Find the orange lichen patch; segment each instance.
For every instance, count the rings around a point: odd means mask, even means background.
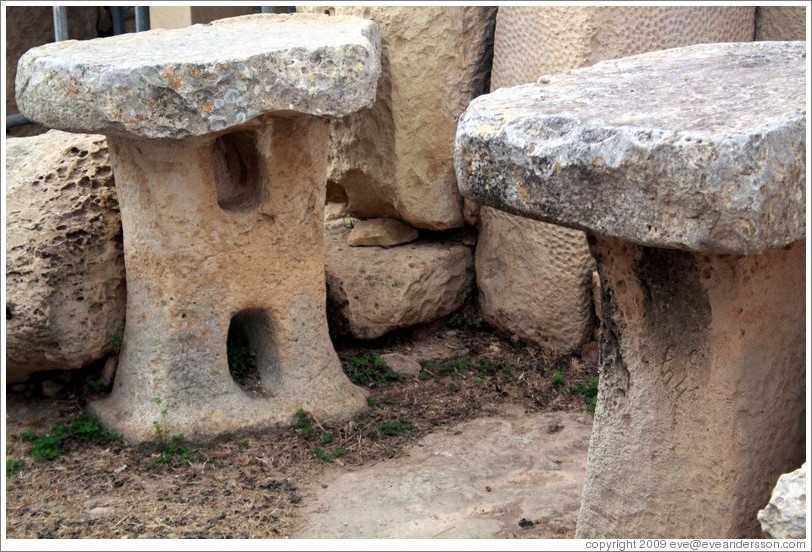
[[[190,72],[191,76],[198,78],[202,77],[204,74],[204,72],[198,69],[191,69]]]
[[[159,76],[166,79],[170,81],[172,87],[177,89],[181,87],[182,83],[180,76],[176,75],[172,69],[167,68],[163,73],[159,74]]]
[[[208,113],[213,109],[213,104],[210,102],[205,102],[201,107],[201,108],[203,112]]]
[[[77,87],[73,86],[68,86],[66,90],[66,93],[71,96],[77,96],[80,92],[80,91]]]

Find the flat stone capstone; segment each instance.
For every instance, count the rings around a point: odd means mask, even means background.
[[[336,118],[373,105],[380,68],[380,41],[375,22],[354,17],[295,14],[291,15],[249,15],[178,29],[126,34],[87,41],[68,40],[32,49],[19,60],[16,84],[18,104],[22,113],[43,125],[64,130],[112,135],[128,134],[143,138],[180,138],[205,135],[238,126],[269,112],[290,112]]]
[[[805,236],[806,129],[805,124],[805,42],[755,42],[694,45],[603,62],[589,67],[542,77],[537,83],[505,88],[473,100],[461,119],[457,130],[455,164],[460,190],[469,198],[503,210],[644,245],[709,252],[748,254],[785,245]]]

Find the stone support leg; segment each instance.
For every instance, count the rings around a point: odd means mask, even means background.
[[[576,538],[674,537],[736,538],[761,536],[756,513],[768,500],[777,476],[803,463],[805,435],[805,360],[804,240],[754,256],[718,255],[645,247],[614,239],[597,237],[590,243],[601,275],[603,312],[601,381]]]
[[[328,125],[324,120],[309,118],[271,118],[254,127],[241,127],[220,136],[168,141],[108,138],[122,215],[128,293],[126,326],[118,371],[112,396],[91,406],[106,424],[135,442],[155,438],[153,422],[158,420],[169,434],[181,433],[191,438],[292,421],[298,407],[312,412],[319,418],[346,417],[365,406],[364,392],[346,379],[329,338],[325,313],[323,211],[326,177]],[[261,393],[250,396],[230,377],[226,336],[233,325],[239,325],[257,356]]]

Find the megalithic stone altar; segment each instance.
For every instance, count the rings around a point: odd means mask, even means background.
[[[110,396],[91,405],[104,423],[134,442],[156,438],[153,422],[159,422],[165,432],[197,438],[291,422],[300,407],[321,418],[344,418],[365,407],[365,393],[345,377],[328,335],[325,306],[323,215],[328,145],[328,121],[373,105],[380,68],[380,41],[375,23],[360,18],[307,15],[252,15],[174,30],[159,30],[80,42],[66,41],[32,49],[21,58],[17,77],[18,105],[27,118],[48,126],[69,131],[107,134],[121,209],[128,294],[126,326],[115,385]],[[257,356],[260,390],[252,394],[243,390],[230,375],[227,354],[228,328],[238,325]]]
[[[699,45],[642,54],[541,78],[537,83],[502,89],[472,101],[457,127],[455,162],[459,186],[464,196],[506,211],[587,231],[602,280],[601,370],[597,405],[576,537],[759,537],[757,512],[768,500],[776,478],[803,463],[805,424],[805,357],[806,47],[804,42],[756,42]]]

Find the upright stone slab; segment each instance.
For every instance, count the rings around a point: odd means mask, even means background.
[[[805,44],[798,41],[700,45],[643,54],[546,77],[539,83],[504,89],[474,100],[461,119],[456,140],[456,167],[464,196],[518,214],[589,231],[602,282],[601,379],[577,537],[757,537],[760,533],[756,513],[767,500],[776,477],[802,463],[804,444],[804,280],[806,135],[805,92]]]
[[[347,214],[363,218],[383,217],[400,219],[417,228],[444,230],[463,226],[462,202],[454,176],[452,147],[457,120],[471,99],[484,91],[496,8],[480,6],[301,6],[297,10],[360,16],[376,21],[381,31],[383,71],[374,108],[332,123],[328,187],[334,188],[344,203]]]
[[[756,10],[756,27],[755,40],[760,41],[776,40],[781,41],[806,40],[806,11],[809,6],[758,6]]]
[[[491,90],[533,82],[543,75],[594,64],[599,61],[666,48],[706,42],[744,41],[752,39],[755,7],[622,6],[600,7],[545,6],[500,6],[496,20]],[[482,316],[491,324],[562,352],[577,350],[591,335],[593,306],[590,281],[595,267],[583,232],[518,216],[484,206],[481,211],[476,257],[477,282]]]
[[[112,396],[91,406],[105,423],[135,442],[155,438],[153,422],[159,422],[166,432],[201,438],[231,431],[289,422],[299,407],[313,412],[318,418],[347,416],[365,406],[364,393],[346,379],[328,336],[325,312],[323,217],[328,139],[328,117],[340,117],[373,104],[379,66],[379,40],[374,22],[350,17],[254,15],[169,31],[158,30],[84,42],[66,41],[31,50],[20,61],[17,83],[19,106],[27,117],[54,128],[107,134],[121,208],[127,276],[127,317],[120,363]],[[227,339],[230,330],[242,334],[257,355],[260,389],[249,395],[229,375]]]

